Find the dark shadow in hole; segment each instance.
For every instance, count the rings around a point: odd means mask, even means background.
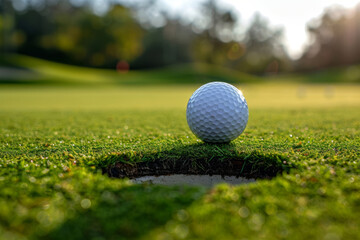
[[[164,187],[148,185],[133,185],[114,191],[108,192],[104,198],[104,193],[99,195],[100,198],[95,205],[85,211],[78,211],[74,217],[64,222],[56,229],[39,239],[57,239],[61,240],[66,239],[137,239],[145,235],[151,231],[163,225],[167,222],[181,209],[185,209],[205,194],[205,189],[201,188],[179,186],[173,187]]]
[[[269,179],[280,173],[288,171],[295,166],[291,164],[286,156],[273,153],[263,153],[259,151],[245,152],[239,152],[232,143],[228,144],[216,144],[196,143],[198,144],[187,145],[156,153],[152,153],[133,156],[128,153],[113,153],[105,157],[104,161],[109,164],[103,168],[103,173],[107,173],[110,177],[131,178],[150,175],[187,174],[214,175],[232,176],[261,179]]]

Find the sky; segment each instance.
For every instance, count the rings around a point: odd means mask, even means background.
[[[285,0],[218,0],[218,4],[234,11],[240,14],[240,23],[246,26],[250,21],[254,13],[258,12],[269,20],[271,26],[281,27],[284,29],[285,45],[291,57],[295,58],[300,57],[302,51],[306,44],[309,40],[306,29],[306,24],[311,20],[319,17],[323,13],[324,9],[330,6],[337,5],[347,8],[353,8],[360,0],[296,0],[298,1]],[[158,0],[158,4],[169,13],[174,16],[179,16],[190,21],[195,18],[198,13],[199,4],[205,0]]]

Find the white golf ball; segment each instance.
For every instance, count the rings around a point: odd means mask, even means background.
[[[202,86],[196,90],[190,98],[187,106],[186,115],[188,124],[192,132],[199,138],[205,142],[216,143],[224,143],[232,141],[240,135],[244,130],[247,124],[249,115],[247,103],[241,91],[235,87],[227,83],[221,82],[212,82]]]

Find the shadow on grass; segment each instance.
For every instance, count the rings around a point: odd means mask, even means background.
[[[174,148],[170,150],[154,153],[148,153],[136,155],[132,155],[128,153],[113,153],[102,158],[103,169],[103,173],[107,173],[109,176],[122,178],[126,177],[130,178],[142,176],[153,175],[180,174],[192,174],[211,175],[215,174],[251,178],[271,178],[282,172],[287,172],[295,166],[291,164],[286,156],[272,153],[263,153],[259,151],[245,152],[239,152],[232,143],[228,144],[212,144],[198,143]]]
[[[55,230],[41,238],[44,239],[120,239],[137,239],[145,235],[154,229],[163,225],[173,217],[179,210],[187,208],[192,202],[200,198],[205,194],[205,190],[200,188],[176,186],[178,187],[164,187],[145,185],[132,185],[115,192],[104,192],[98,202],[88,210],[76,215],[76,216],[65,222]]]
[[[140,184],[127,186],[106,191],[102,190],[93,196],[90,209],[73,210],[74,216],[62,223],[59,227],[42,237],[42,239],[138,239],[163,226],[173,218],[180,210],[188,208],[192,204],[202,198],[206,192],[206,188],[183,186],[165,186]],[[98,166],[103,166],[103,172],[113,177],[133,177],[142,175],[157,174],[181,173],[234,175],[252,178],[271,178],[282,172],[288,171],[293,165],[289,164],[286,156],[256,151],[248,152],[239,152],[234,144],[210,144],[199,143],[179,146],[169,150],[142,154],[126,153],[112,153],[100,159]]]
[[[99,193],[97,199],[92,200],[93,205],[88,210],[74,211],[75,216],[63,223],[55,230],[43,237],[43,239],[137,239],[145,236],[150,232],[166,224],[180,210],[188,207],[203,196],[207,192],[206,188],[183,186],[163,186],[142,184],[128,186],[115,191]],[[293,165],[289,164],[286,156],[270,153],[263,153],[258,151],[246,152],[239,152],[234,144],[210,144],[199,143],[179,146],[169,150],[139,154],[121,152],[108,154],[98,161],[98,166],[103,166],[103,172],[112,177],[132,177],[148,175],[158,175],[176,173],[236,175],[251,178],[271,178],[283,172],[287,172]]]

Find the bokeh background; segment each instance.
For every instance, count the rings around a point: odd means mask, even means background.
[[[141,1],[133,0],[0,0],[0,29],[1,65],[11,65],[6,56],[10,54],[20,54],[67,64],[99,68],[117,69],[121,71],[157,68],[184,64],[199,63],[219,66],[258,76],[264,76],[287,72],[307,72],[352,65],[360,63],[360,5],[354,0],[336,1],[327,0],[319,1],[303,1],[299,3],[291,3],[281,0],[268,2],[260,0],[248,2],[242,1],[201,0],[193,1],[147,0]],[[351,69],[339,81],[359,82],[359,70]],[[3,68],[0,73],[4,76],[10,71]]]

